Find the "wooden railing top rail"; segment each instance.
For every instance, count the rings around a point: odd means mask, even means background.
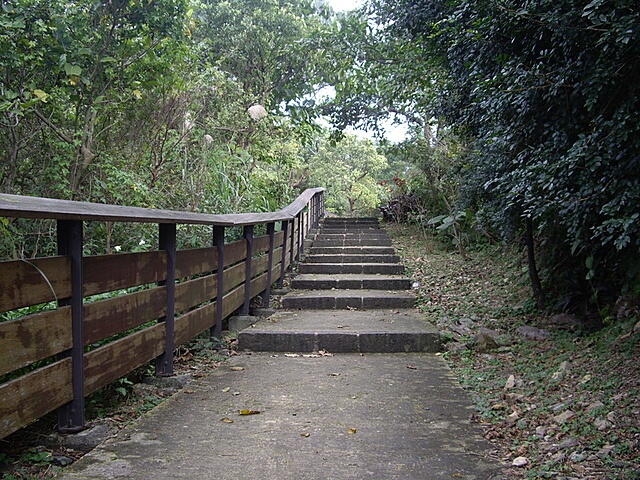
[[[47,198],[5,194],[0,194],[0,216],[11,217],[68,220],[103,221],[149,223],[182,224],[199,224],[219,226],[240,226],[290,220],[303,210],[309,201],[316,193],[324,191],[324,188],[319,187],[305,190],[296,200],[286,207],[276,212],[231,214],[210,214],[114,205],[53,199]]]

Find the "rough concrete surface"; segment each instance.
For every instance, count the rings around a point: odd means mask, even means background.
[[[196,381],[145,416],[138,423],[123,430],[64,471],[61,479],[218,479],[222,480],[259,479],[269,480],[342,479],[491,479],[500,476],[501,463],[492,456],[491,447],[482,437],[478,426],[468,421],[471,410],[467,398],[441,357],[429,354],[361,355],[357,354],[311,355],[261,353],[234,357],[209,375]],[[261,412],[253,415],[239,415],[242,410]]]

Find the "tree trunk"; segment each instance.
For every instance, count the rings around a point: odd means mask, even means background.
[[[533,223],[530,217],[527,217],[525,221],[526,227],[525,239],[527,248],[528,266],[528,271],[532,286],[534,298],[536,302],[536,307],[541,310],[545,308],[546,301],[544,292],[540,280],[535,258],[533,227]]]

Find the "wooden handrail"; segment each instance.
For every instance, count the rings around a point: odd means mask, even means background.
[[[310,199],[317,193],[324,191],[324,187],[306,189],[296,200],[286,207],[276,212],[228,214],[210,214],[104,204],[5,194],[0,194],[0,216],[10,217],[67,220],[102,221],[146,223],[183,224],[198,224],[218,226],[241,226],[291,220],[305,207]]]
[[[58,256],[53,257],[0,261],[0,313],[14,312],[15,318],[0,323],[0,404],[0,439],[57,408],[59,429],[68,432],[84,429],[84,397],[155,358],[157,376],[173,375],[173,355],[175,347],[208,330],[213,338],[221,339],[223,321],[236,312],[246,314],[253,299],[260,297],[263,305],[268,305],[272,284],[282,285],[285,272],[301,255],[306,237],[318,224],[324,213],[323,187],[305,190],[292,204],[275,212],[220,215],[90,203],[5,194],[0,194],[0,217],[56,219]],[[86,256],[83,249],[85,240],[84,224],[102,221],[158,224],[158,249],[146,252]],[[179,224],[211,225],[213,235],[196,248],[179,249],[176,240]],[[225,229],[236,226],[244,227],[243,239],[225,243]],[[266,225],[266,234],[255,236],[254,225]],[[46,306],[42,311],[30,314],[30,307]],[[96,295],[106,293],[108,298],[86,300]]]

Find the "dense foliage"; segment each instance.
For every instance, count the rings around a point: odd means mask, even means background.
[[[605,305],[621,293],[637,294],[640,269],[640,160],[640,123],[637,79],[640,73],[640,13],[632,0],[594,0],[585,4],[568,1],[402,1],[374,0],[360,17],[361,30],[384,45],[377,52],[396,52],[393,69],[383,54],[377,57],[363,40],[358,47],[370,76],[365,82],[368,106],[390,112],[396,104],[431,122],[420,131],[434,149],[438,148],[438,139],[455,131],[468,147],[461,150],[456,211],[474,211],[476,224],[512,243],[522,237],[536,250],[547,284],[563,292],[563,307],[606,314]],[[414,88],[404,93],[394,81],[401,78],[410,79]],[[357,112],[337,107],[335,116],[346,115],[358,118]],[[355,89],[344,87],[343,94],[356,100]]]
[[[304,102],[318,85],[313,80],[325,65],[312,45],[331,22],[332,11],[309,0],[238,0],[222,2],[203,0],[180,0],[96,2],[84,0],[71,1],[9,0],[0,2],[0,192],[118,204],[221,213],[272,210],[282,207],[297,195],[305,180],[301,175],[306,144],[318,131],[304,114]],[[3,257],[52,253],[48,238],[55,234],[52,222],[1,221]],[[136,248],[155,234],[123,225],[89,225],[92,238],[103,237],[105,243],[88,247],[93,251],[111,251],[113,247]],[[198,242],[198,232],[192,232],[193,244]]]
[[[361,11],[336,15],[321,1],[269,0],[160,0],[153,3],[72,1],[4,0],[0,17],[0,146],[0,191],[122,204],[220,212],[272,209],[285,203],[310,180],[336,187],[336,211],[356,213],[364,211],[352,198],[367,198],[366,210],[381,191],[404,196],[412,215],[425,225],[447,232],[461,250],[471,224],[486,238],[527,245],[530,272],[539,306],[545,301],[537,271],[566,309],[607,314],[605,306],[621,294],[638,295],[640,280],[640,123],[637,78],[640,72],[640,13],[632,0],[594,0],[580,5],[570,1],[372,0]],[[348,140],[343,147],[326,142],[312,118],[324,113],[339,130],[350,125],[383,129],[385,120],[407,123],[414,138],[384,152],[388,160],[379,164],[370,147],[362,167],[344,161],[347,150],[366,148]],[[106,225],[106,248],[140,239]],[[19,237],[20,225],[2,219],[1,231]],[[32,244],[52,226],[39,225]],[[314,93],[331,85],[323,103]]]

